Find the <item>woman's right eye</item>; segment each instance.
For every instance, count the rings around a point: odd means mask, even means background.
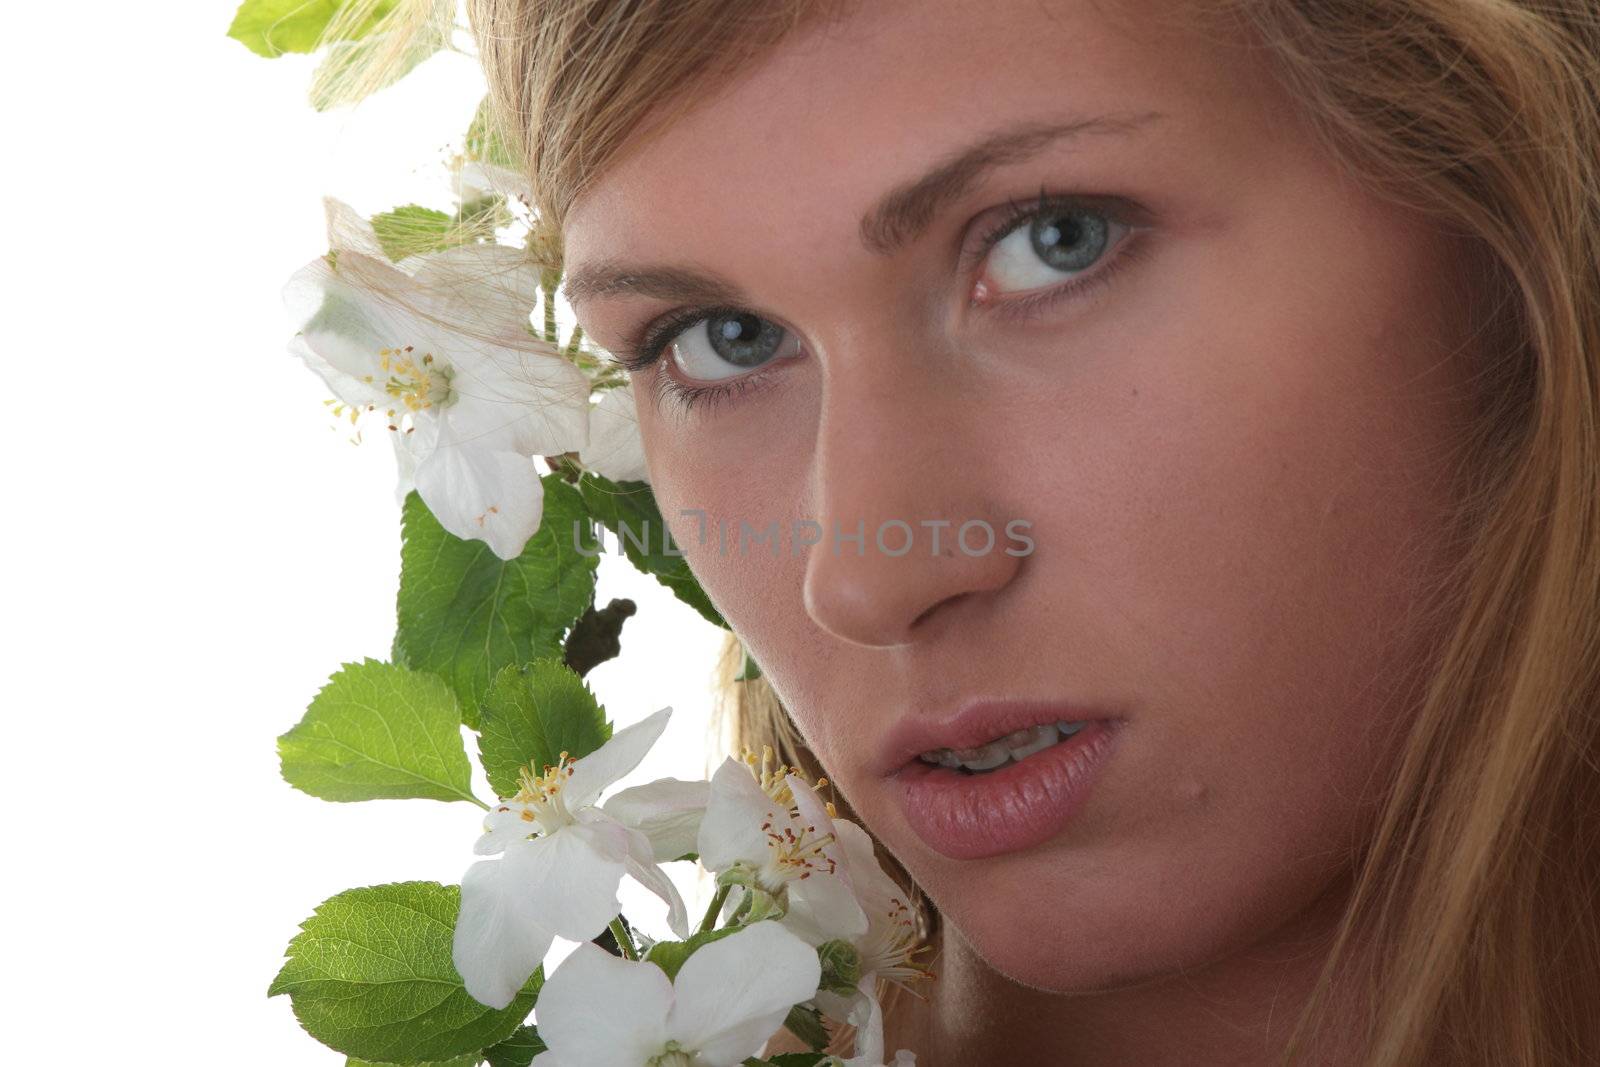
[[[665,347],[671,352],[674,364],[685,377],[695,381],[718,381],[747,373],[775,360],[793,355],[798,351],[799,339],[783,327],[748,312],[730,310],[700,315],[678,334],[666,340]]]

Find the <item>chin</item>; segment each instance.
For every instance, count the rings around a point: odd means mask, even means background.
[[[1304,939],[1323,930],[1334,887],[1343,883],[1333,871],[1298,869],[1292,864],[1243,881],[1240,868],[1213,860],[1211,871],[1198,871],[1186,857],[1172,857],[1172,862],[1132,864],[1047,854],[963,864],[924,885],[945,922],[946,936],[960,937],[991,968],[1020,985],[1056,993],[1092,993],[1132,987],[1198,968],[1271,943],[1284,945],[1291,954],[1302,951]]]

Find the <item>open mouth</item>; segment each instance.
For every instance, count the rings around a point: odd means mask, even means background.
[[[1025,850],[1049,840],[1062,831],[1086,802],[1098,772],[1120,742],[1124,720],[1118,717],[1091,717],[1078,720],[1062,719],[1009,732],[975,748],[942,748],[923,751],[891,778],[907,823],[930,849],[952,859],[970,860]],[[953,730],[947,736],[957,740],[961,735]]]
[[[1075,735],[1088,724],[1088,720],[1046,723],[1008,733],[976,748],[966,749],[940,748],[921,753],[916,757],[923,763],[947,768],[968,774],[986,774],[1011,763],[1022,761]]]

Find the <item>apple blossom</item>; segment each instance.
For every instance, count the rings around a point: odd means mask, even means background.
[[[656,825],[675,840],[682,839],[683,783],[657,782],[618,792],[611,812],[596,804],[601,792],[635,768],[664,730],[672,709],[666,708],[620,731],[594,752],[575,761],[564,756],[540,775],[525,767],[519,792],[494,807],[483,820],[484,832],[474,852],[502,857],[473,863],[462,879],[460,912],[454,934],[453,960],[470,996],[497,1009],[508,1005],[548,952],[555,936],[584,942],[598,935],[621,912],[616,890],[626,873],[669,904],[669,925],[679,937],[688,936],[687,920],[681,895],[657,863],[656,848],[643,826]],[[631,821],[623,822],[614,812],[625,813]]]

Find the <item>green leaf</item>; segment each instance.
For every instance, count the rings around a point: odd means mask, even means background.
[[[465,137],[465,152],[471,159],[515,170],[522,166],[505,142],[504,138],[491,120],[492,115],[490,98],[486,95],[478,106]]]
[[[829,1036],[824,1026],[820,1012],[816,1009],[797,1004],[789,1012],[783,1026],[793,1034],[816,1050],[824,1049],[829,1040]]]
[[[656,964],[666,973],[669,979],[674,979],[684,963],[698,949],[740,931],[745,927],[729,926],[720,929],[697,933],[685,941],[663,941],[654,943],[644,956],[645,961]]]
[[[436,252],[465,242],[453,216],[447,213],[415,204],[410,204],[373,216],[371,222],[381,247],[391,261],[398,262],[410,256]]]
[[[515,221],[515,217],[507,208],[505,195],[490,194],[462,203],[458,214],[452,221],[455,232],[460,235],[460,243],[493,242],[495,231],[510,225]]]
[[[548,1049],[532,1026],[522,1026],[507,1039],[486,1050],[484,1054],[490,1067],[529,1067],[534,1057]]]
[[[459,703],[448,685],[437,676],[366,658],[362,663],[345,664],[315,697],[300,723],[277,739],[282,775],[290,784],[314,796],[333,801],[417,798],[480,803],[470,790],[470,765],[461,739]]]
[[[310,91],[310,102],[316,111],[325,111],[337,106],[356,104],[366,97],[399,81],[424,61],[447,46],[448,13],[442,17],[437,14],[421,21],[403,20],[399,27],[367,35],[363,39],[340,41],[332,44],[314,74]],[[435,4],[451,4],[454,0],[434,0]]]
[[[476,1067],[484,1061],[484,1056],[480,1053],[471,1053],[445,1061],[431,1061],[406,1065],[406,1067]],[[345,1067],[402,1067],[402,1065],[383,1063],[348,1056]]]
[[[537,769],[556,764],[562,751],[575,759],[593,752],[609,739],[612,730],[599,703],[581,678],[557,659],[540,659],[525,665],[508,665],[497,674],[481,704],[480,758],[495,794],[505,798],[517,793],[519,770],[531,764]]]
[[[761,671],[758,664],[750,654],[747,648],[741,647],[742,658],[740,672],[733,678],[740,681],[753,680],[761,677]]]
[[[497,672],[509,664],[523,664],[541,657],[561,658],[563,635],[593,600],[599,552],[578,491],[555,475],[545,475],[542,525],[516,560],[502,561],[483,542],[458,539],[443,529],[414,492],[408,495],[403,512],[403,543],[395,653],[409,667],[436,672],[450,681],[461,701],[464,721],[477,728],[479,702]],[[576,523],[581,544],[594,555],[586,555],[574,546]]]
[[[259,55],[270,59],[289,52],[304,53],[313,52],[324,43],[323,34],[336,14],[345,5],[345,0],[243,0],[226,35],[239,41]],[[367,35],[394,8],[396,0],[381,0],[373,9],[372,14],[341,39],[354,40]]]
[[[406,882],[347,890],[320,905],[288,947],[288,960],[268,990],[269,995],[289,994],[296,1017],[312,1036],[345,1055],[380,1063],[445,1062],[480,1051],[510,1036],[532,1011],[543,976],[537,971],[509,1007],[497,1012],[470,997],[452,963],[453,931],[459,909],[459,888],[431,882]]]
[[[684,557],[664,550],[667,528],[648,484],[640,481],[614,482],[592,471],[584,471],[577,485],[589,513],[616,536],[629,560],[639,569],[651,575],[713,624],[726,628],[726,624],[690,570]]]

